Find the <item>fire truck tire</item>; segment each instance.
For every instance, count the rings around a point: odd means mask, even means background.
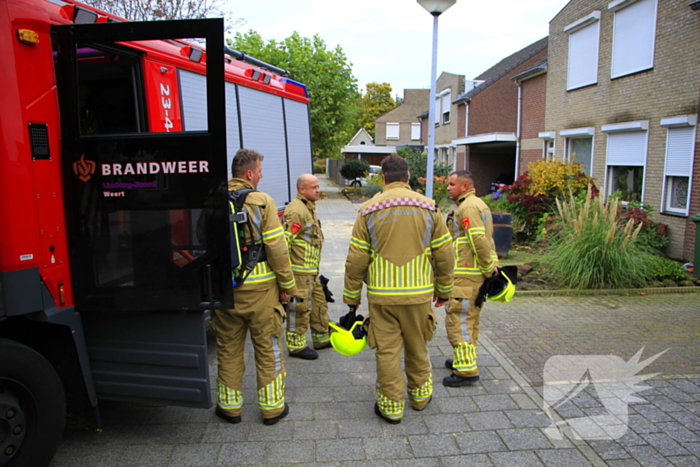
[[[21,467],[26,466],[39,467],[48,466],[55,453],[65,425],[66,404],[62,383],[54,368],[41,354],[26,346],[10,340],[0,338],[0,467]]]

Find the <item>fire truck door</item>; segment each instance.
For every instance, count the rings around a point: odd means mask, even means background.
[[[57,83],[60,100],[64,182],[71,255],[71,269],[76,307],[82,316],[98,398],[208,407],[211,403],[206,336],[208,309],[232,306],[226,189],[226,142],[222,20],[189,20],[142,23],[100,23],[55,26]],[[205,38],[208,57],[206,68],[208,127],[201,131],[148,132],[142,49],[128,46],[135,41],[163,40],[182,38]],[[172,91],[163,87],[163,100]]]

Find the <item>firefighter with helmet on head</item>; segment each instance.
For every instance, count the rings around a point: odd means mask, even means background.
[[[364,322],[369,346],[376,350],[377,380],[377,399],[374,410],[379,417],[392,424],[400,423],[404,410],[406,388],[412,408],[419,411],[424,409],[432,399],[433,381],[427,343],[432,339],[437,323],[430,301],[441,307],[450,296],[453,284],[454,254],[450,234],[434,201],[410,189],[408,163],[401,156],[388,156],[382,162],[383,190],[361,206],[353,229],[345,269],[344,302],[352,307],[360,303],[363,282],[366,278],[370,317]],[[403,347],[407,384],[401,369],[400,354]]]

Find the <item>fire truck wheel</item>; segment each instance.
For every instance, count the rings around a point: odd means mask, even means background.
[[[0,467],[39,466],[48,466],[56,450],[64,428],[66,407],[63,387],[60,379],[51,364],[41,355],[29,347],[7,339],[0,339]]]

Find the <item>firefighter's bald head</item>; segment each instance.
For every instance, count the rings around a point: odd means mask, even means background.
[[[297,180],[297,189],[298,193],[306,199],[313,202],[317,201],[320,197],[320,186],[317,177],[311,174],[301,174]]]

